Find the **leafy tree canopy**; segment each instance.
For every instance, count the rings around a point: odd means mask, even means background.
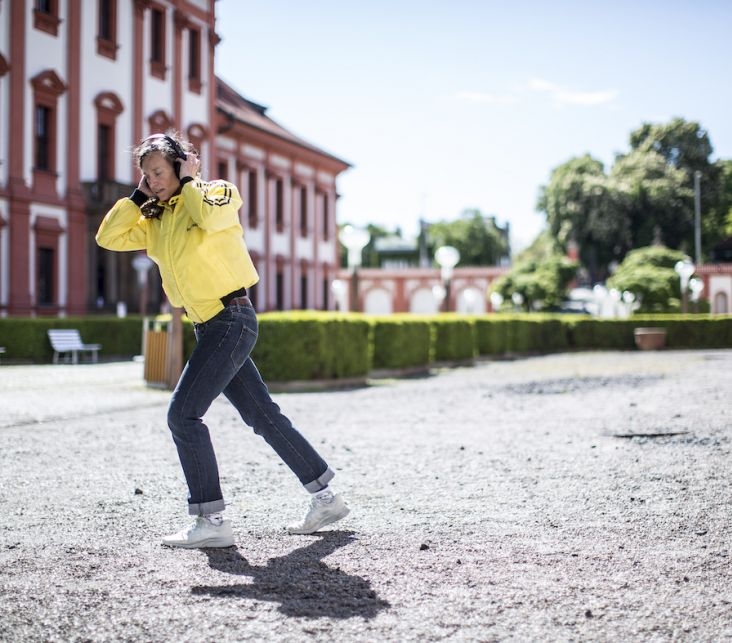
[[[569,284],[576,275],[577,264],[566,257],[552,236],[546,231],[536,239],[532,245],[520,254],[510,272],[498,278],[491,284],[490,291],[499,293],[504,298],[504,308],[512,305],[511,298],[514,293],[520,294],[523,301],[523,307],[528,310],[553,308],[558,306],[564,298]]]
[[[716,215],[714,219],[720,221],[723,233],[721,238],[727,238],[732,236],[732,160],[718,160],[716,164],[719,174],[719,178],[720,192]],[[704,226],[704,218],[702,222]]]
[[[588,271],[593,282],[605,279],[609,273],[608,265],[620,262],[631,249],[658,243],[689,252],[694,246],[695,195],[694,186],[695,178],[699,180],[701,200],[702,246],[706,250],[727,236],[732,206],[732,170],[726,161],[711,162],[710,157],[713,150],[708,133],[697,123],[676,118],[665,124],[644,123],[630,134],[630,152],[618,156],[607,175],[601,162],[587,155],[571,159],[553,170],[548,184],[541,188],[537,208],[546,214],[548,228],[565,252],[572,243],[578,244],[581,263]]]
[[[432,255],[436,248],[445,245],[453,246],[460,252],[459,266],[485,266],[498,265],[504,257],[509,257],[509,247],[508,242],[501,230],[497,227],[494,217],[486,217],[477,209],[465,209],[457,220],[451,221],[442,221],[429,225],[429,243]]]
[[[686,170],[691,174],[695,170],[707,171],[710,165],[710,157],[713,151],[712,145],[708,134],[699,123],[682,119],[677,117],[664,124],[644,123],[630,134],[630,146],[632,151],[652,151],[661,155],[669,165]]]
[[[537,207],[546,213],[550,233],[554,236],[562,249],[566,252],[571,244],[578,244],[581,263],[587,267],[594,282],[603,277],[608,264],[622,257],[628,246],[628,222],[620,200],[600,161],[587,155],[571,160],[556,168],[551,175],[550,183],[541,190]]]
[[[654,246],[631,250],[613,275],[607,282],[607,286],[621,291],[630,291],[635,295],[640,305],[639,312],[664,312],[677,309],[680,296],[680,281],[675,269],[676,263],[685,257],[683,252],[660,246]]]
[[[647,246],[660,241],[672,248],[679,248],[693,234],[694,218],[693,201],[694,193],[686,171],[666,162],[663,156],[655,151],[640,151],[636,150],[623,157],[619,157],[612,169],[610,179],[616,203],[618,216],[623,217],[627,234],[622,254],[633,248]]]

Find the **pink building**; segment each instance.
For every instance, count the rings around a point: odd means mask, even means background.
[[[350,310],[354,285],[358,294],[356,309],[369,314],[410,313],[432,314],[444,310],[478,314],[492,311],[487,296],[490,283],[509,270],[504,267],[460,267],[454,269],[448,288],[443,283],[440,268],[359,269],[355,281],[350,270],[341,270],[335,290],[339,292],[337,298],[341,310]]]
[[[732,263],[709,263],[697,267],[694,275],[703,281],[705,287],[700,296],[709,302],[711,312],[717,314],[727,314],[732,313]]]
[[[0,0],[0,315],[72,315],[115,310],[119,302],[136,312],[149,300],[148,310],[155,313],[164,302],[157,273],[152,270],[147,288],[134,253],[111,253],[97,248],[93,236],[103,216],[116,199],[129,195],[139,180],[129,150],[149,133],[174,128],[187,136],[202,154],[204,177],[222,176],[239,185],[245,202],[240,215],[261,280],[253,295],[260,310],[283,308],[334,308],[329,285],[339,268],[336,229],[337,177],[349,164],[295,136],[267,117],[265,108],[248,101],[213,75],[217,38],[215,30],[215,0]]]

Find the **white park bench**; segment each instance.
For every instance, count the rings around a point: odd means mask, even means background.
[[[92,353],[92,361],[97,362],[97,353],[101,348],[101,344],[84,344],[77,329],[51,329],[47,331],[49,339],[54,350],[53,363],[58,364],[61,354],[70,354],[71,363],[78,364],[78,352],[88,352]]]

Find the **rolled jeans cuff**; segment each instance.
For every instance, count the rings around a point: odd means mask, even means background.
[[[202,503],[188,504],[188,514],[195,516],[203,516],[223,511],[225,508],[225,503],[223,499]]]
[[[308,483],[304,484],[305,489],[310,492],[313,493],[317,492],[325,488],[332,479],[334,478],[335,474],[330,468],[327,468],[325,472],[320,476],[314,480]]]

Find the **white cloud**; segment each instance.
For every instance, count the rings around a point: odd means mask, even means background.
[[[571,105],[592,106],[614,103],[619,94],[618,90],[613,89],[607,90],[585,91],[570,89],[547,80],[536,78],[531,78],[527,86],[530,91],[547,93],[559,106]],[[507,93],[503,94],[477,91],[466,91],[455,93],[453,98],[460,101],[478,104],[512,104],[518,102],[518,96],[514,93]]]
[[[529,81],[528,88],[534,91],[545,92],[549,93],[556,102],[561,105],[595,105],[608,104],[614,102],[620,92],[616,90],[582,91],[568,89],[546,80],[533,78]]]
[[[515,102],[514,97],[507,95],[502,95],[482,92],[470,91],[463,91],[456,94],[455,98],[462,101],[487,104],[506,104]]]
[[[555,92],[560,90],[559,86],[551,82],[540,79],[532,78],[529,82],[529,88],[535,91],[540,91]]]

